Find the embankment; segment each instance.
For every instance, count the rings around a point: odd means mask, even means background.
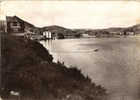
[[[53,60],[52,54],[51,56],[48,51],[39,43],[35,41],[30,40],[12,36],[1,36],[1,40],[2,46],[1,50],[2,54],[2,67],[1,65],[2,84],[0,90],[0,94],[3,99],[8,100],[12,100],[10,98],[15,98],[11,96],[10,91],[15,91],[19,93],[20,95],[20,100],[24,100],[26,98],[32,98],[33,100],[37,99],[38,100],[69,100],[102,100],[103,98],[106,94],[106,90],[101,86],[91,82],[91,80],[89,77],[85,77],[81,72],[81,71],[76,68],[68,68],[63,64],[59,63],[55,63],[51,60]]]

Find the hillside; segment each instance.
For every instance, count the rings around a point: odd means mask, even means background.
[[[127,32],[131,31],[130,32],[132,31],[137,34],[139,34],[140,32],[140,24],[138,24],[133,26],[127,27],[113,27],[102,29],[70,29],[59,26],[54,25],[52,26],[43,27],[41,30],[43,31],[47,30],[52,32],[53,33],[62,33],[64,35],[70,35],[85,34],[94,35],[101,34],[105,34],[109,35],[110,34],[115,35],[121,32],[129,31]]]
[[[2,71],[1,69],[2,75],[2,82],[0,90],[0,96],[5,100],[14,100],[16,99],[11,99],[10,91],[15,91],[20,93],[20,100],[27,100],[27,96],[31,100],[77,100],[77,98],[79,98],[78,100],[102,100],[103,98],[106,94],[106,90],[101,86],[91,82],[91,80],[89,77],[85,77],[81,72],[81,71],[74,67],[68,68],[63,64],[59,63],[61,62],[56,63],[52,62],[53,58],[45,48],[39,43],[35,41],[30,40],[12,36],[1,36],[2,40],[2,67],[1,65]]]
[[[133,29],[136,34],[140,34],[140,24],[138,24],[131,27]]]
[[[53,33],[62,33],[64,35],[75,34],[75,32],[70,29],[59,26],[55,25],[51,26],[44,27],[43,26],[42,31],[49,31]]]

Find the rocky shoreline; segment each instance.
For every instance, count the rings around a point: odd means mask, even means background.
[[[107,92],[106,94],[106,89],[103,87],[92,82],[91,83],[91,79],[87,76],[84,76],[81,72],[80,70],[75,67],[69,67],[71,68],[66,67],[63,63],[57,62],[58,63],[53,62],[53,57],[49,53],[39,42],[14,36],[8,36],[2,35],[1,38],[1,43],[2,49],[1,47],[2,57],[2,65],[1,70],[2,74],[2,81],[0,89],[0,95],[3,99],[4,100],[16,100],[14,99],[20,96],[20,99],[16,99],[19,100],[106,100]],[[14,91],[19,93],[20,94],[16,97],[11,95],[11,91]]]

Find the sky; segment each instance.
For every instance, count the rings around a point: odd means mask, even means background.
[[[137,24],[140,24],[140,2],[138,1],[111,1],[73,1],[75,0],[69,1],[50,1],[52,0],[46,1],[34,1],[29,0],[23,1],[25,0],[20,1],[8,0],[10,1],[5,1],[1,2],[0,9],[0,19],[5,19],[5,16],[13,16],[15,15],[33,24],[38,27],[40,27],[52,25],[58,25],[69,28],[94,28],[94,29],[98,28],[117,27],[126,27]]]

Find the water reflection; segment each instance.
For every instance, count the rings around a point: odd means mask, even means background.
[[[89,75],[92,79],[92,80],[98,84],[100,84],[107,88],[110,94],[110,99],[108,100],[139,100],[140,98],[138,97],[140,88],[140,38],[136,38],[130,37],[132,38],[102,38],[82,39],[71,39],[61,40],[45,41],[41,41],[41,42],[49,51],[54,57],[54,61],[55,61],[59,60],[63,62],[64,61],[66,65],[72,66],[76,66],[82,70],[82,71],[85,75]],[[95,52],[95,49],[98,49],[98,52]]]

